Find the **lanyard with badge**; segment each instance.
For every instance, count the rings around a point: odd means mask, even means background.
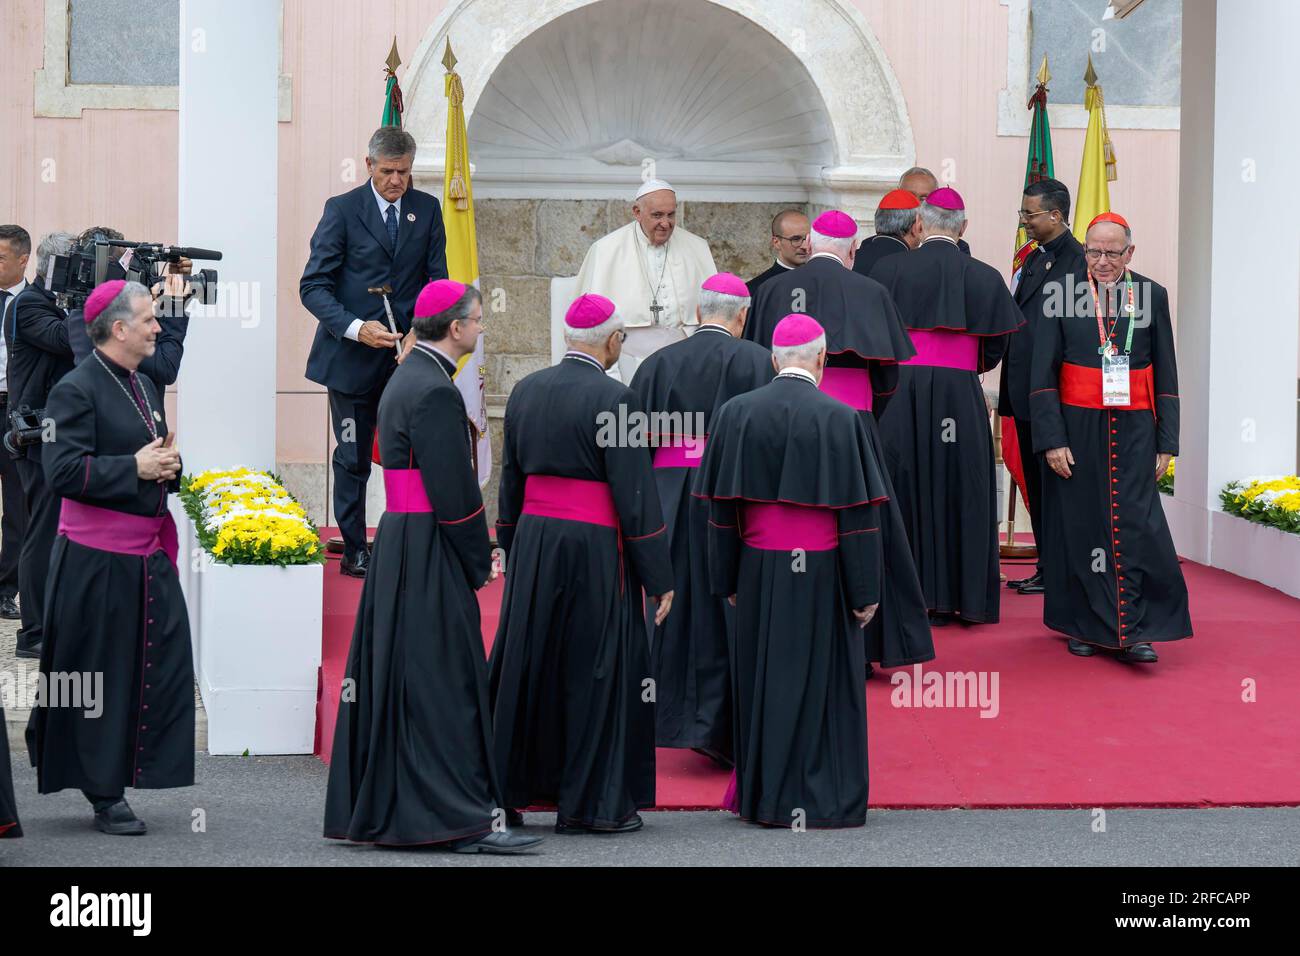
[[[1130,356],[1133,342],[1135,307],[1134,287],[1130,273],[1126,269],[1125,276],[1126,302],[1122,311],[1128,316],[1128,327],[1122,356],[1118,351],[1112,339],[1120,317],[1117,313],[1108,334],[1106,328],[1096,283],[1092,276],[1088,277],[1098,324],[1099,342],[1098,351],[1102,358],[1102,401],[1104,407],[1127,406],[1131,402],[1130,381]]]

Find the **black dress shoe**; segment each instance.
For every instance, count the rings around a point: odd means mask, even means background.
[[[344,575],[360,578],[366,577],[370,562],[370,553],[362,550],[351,562],[345,555],[340,564],[340,572]]]
[[[121,800],[108,807],[95,813],[94,820],[95,827],[102,832],[111,835],[144,835],[147,831],[146,824],[135,815],[125,800]]]
[[[1127,663],[1154,663],[1158,661],[1158,656],[1149,643],[1137,643],[1125,649],[1116,655],[1116,659]]]
[[[1082,657],[1089,657],[1095,655],[1097,648],[1093,645],[1071,638],[1069,638],[1067,647],[1070,653]]]
[[[929,623],[932,628],[937,627],[943,627],[948,625],[949,621],[946,615],[934,612],[929,612],[928,617]]]
[[[643,821],[639,814],[634,813],[629,819],[615,827],[598,827],[586,825],[575,821],[568,821],[557,815],[557,821],[554,833],[567,835],[582,834],[595,834],[606,835],[630,833],[642,829]]]
[[[1044,594],[1046,589],[1041,575],[1035,575],[1035,577],[1016,589],[1018,593],[1023,595],[1040,594]]]
[[[1036,569],[1033,574],[1026,578],[1010,580],[1005,581],[1005,585],[1008,589],[1017,590],[1024,586],[1031,584],[1042,584],[1042,572]]]
[[[43,645],[39,643],[30,647],[22,647],[20,646],[15,649],[15,658],[34,659],[39,660],[41,656]]]
[[[16,620],[21,619],[21,613],[18,604],[14,597],[6,597],[0,601],[0,618],[11,620]]]
[[[482,853],[503,855],[520,853],[532,849],[542,842],[542,837],[514,833],[507,829],[499,832],[495,831],[483,836],[465,841],[458,841],[451,846],[451,851],[455,853],[467,854]]]

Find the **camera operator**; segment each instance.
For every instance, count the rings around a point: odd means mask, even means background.
[[[20,477],[13,459],[0,449],[0,497],[4,514],[0,522],[0,618],[17,619],[20,613],[15,600],[18,592],[19,555],[25,535],[26,506]],[[22,226],[0,224],[0,324],[7,332],[14,303],[27,287],[24,275],[31,249],[30,235]],[[8,356],[4,349],[4,338],[0,336],[0,429],[7,426],[10,387],[7,378]],[[18,636],[19,656],[30,656],[31,641],[21,629]]]
[[[151,291],[154,298],[154,312],[161,329],[157,336],[155,352],[143,360],[139,368],[140,374],[147,374],[161,389],[174,384],[178,377],[189,320],[187,313],[190,298],[185,291],[185,279],[192,271],[192,260],[182,259],[176,263],[168,263],[164,283],[155,283]],[[92,347],[81,307],[70,309],[67,319],[68,336],[76,364],[80,364],[91,353]],[[78,238],[78,245],[84,247],[95,239],[121,240],[125,235],[109,227],[96,226],[85,230]],[[110,251],[115,260],[129,250],[113,246]]]
[[[42,447],[45,436],[45,409],[50,389],[74,366],[64,311],[56,303],[54,294],[45,288],[45,278],[51,257],[68,255],[76,246],[76,237],[63,231],[45,235],[36,250],[36,277],[14,301],[3,329],[8,355],[9,414],[3,419],[8,455],[12,455],[26,500],[26,528],[18,565],[18,586],[21,597],[22,626],[18,636],[18,657],[40,657],[46,578],[50,553],[58,528],[60,500],[49,492],[42,471]]]

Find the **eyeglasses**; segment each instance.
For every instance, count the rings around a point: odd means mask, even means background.
[[[808,238],[806,234],[802,235],[786,236],[775,235],[774,238],[778,238],[796,245],[800,245]]]
[[[1128,251],[1131,247],[1127,245],[1124,249],[1117,251],[1095,249],[1091,248],[1085,249],[1085,258],[1091,261],[1096,261],[1104,257],[1107,261],[1116,262],[1120,260]]]
[[[1056,210],[1044,210],[1036,212],[1032,212],[1022,209],[1017,212],[1019,220],[1025,221],[1040,215],[1044,215],[1049,214]]]

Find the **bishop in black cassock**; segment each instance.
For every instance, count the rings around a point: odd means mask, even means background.
[[[768,283],[760,291],[745,331],[746,337],[770,348],[775,327],[785,314],[802,312],[814,316],[826,331],[828,356],[819,389],[858,409],[876,461],[886,460],[877,422],[898,386],[898,363],[915,355],[891,297],[880,283],[852,271],[852,240],[857,224],[843,212],[833,210],[820,216],[812,228],[814,254],[806,265]],[[892,667],[932,660],[934,652],[926,605],[915,569],[905,526],[885,473],[887,501],[880,524],[885,574],[880,610],[866,630],[868,659]]]
[[[391,846],[442,844],[459,853],[516,853],[541,841],[508,831],[493,762],[487,668],[475,591],[493,578],[491,550],[479,486],[471,464],[474,453],[463,397],[452,381],[458,359],[474,350],[483,310],[479,290],[447,279],[428,283],[416,300],[412,324],[417,343],[392,376],[379,403],[379,439],[387,505],[376,532],[349,655],[339,707],[326,798],[324,836]]]
[[[946,623],[946,614],[973,623],[993,623],[999,619],[1000,576],[998,555],[995,464],[988,410],[978,376],[1000,362],[1010,335],[1024,322],[998,270],[960,252],[955,242],[966,223],[964,205],[956,191],[946,188],[933,191],[921,209],[924,237],[916,252],[883,260],[872,274],[890,292],[918,354],[899,366],[899,387],[880,423],[890,477],[908,533],[917,570],[933,623]]]
[[[666,531],[644,436],[645,419],[635,392],[605,374],[621,352],[622,326],[612,301],[592,293],[576,299],[566,314],[568,352],[556,366],[531,374],[514,386],[506,409],[497,537],[508,558],[500,623],[491,656],[496,762],[508,808],[548,802],[558,806],[557,832],[629,832],[643,825],[637,811],[655,803],[654,694],[642,591],[660,604],[654,624],[661,625],[672,603],[673,574]]]
[[[96,827],[113,834],[143,834],[145,827],[123,799],[124,788],[157,789],[191,786],[194,778],[194,683],[188,615],[175,567],[177,536],[166,502],[181,470],[180,457],[170,445],[161,389],[136,367],[152,352],[158,330],[148,289],[118,280],[97,287],[83,309],[95,349],[88,359],[63,377],[50,392],[46,415],[53,420],[53,434],[42,453],[46,483],[62,499],[60,530],[50,556],[41,674],[80,675],[84,683],[102,673],[97,713],[52,699],[33,709],[27,739],[41,794],[70,787],[81,789],[96,809]]]
[[[1071,653],[1089,657],[1099,648],[1117,651],[1125,662],[1152,663],[1158,658],[1150,643],[1178,640],[1192,635],[1187,592],[1156,484],[1178,451],[1179,401],[1173,330],[1166,289],[1148,278],[1127,270],[1133,251],[1129,226],[1118,214],[1104,213],[1089,224],[1085,248],[1090,270],[1085,294],[1068,303],[1064,312],[1040,324],[1034,339],[1032,399],[1034,450],[1045,454],[1049,470],[1044,476],[1045,625],[1068,636]]]
[[[876,611],[883,592],[881,534],[886,482],[860,415],[817,389],[826,353],[825,331],[810,317],[791,315],[777,326],[773,345],[780,373],[772,383],[728,401],[717,415],[694,489],[710,506],[709,564],[714,594],[733,598],[737,615],[732,663],[736,721],[736,773],[727,804],[748,821],[792,828],[862,826],[868,797],[867,738],[863,644],[858,631]]]
[[[730,764],[732,751],[731,702],[727,647],[731,607],[723,598],[710,595],[706,565],[708,505],[691,495],[691,483],[703,455],[716,412],[729,399],[767,383],[774,375],[768,350],[738,337],[745,324],[750,300],[745,282],[726,272],[706,279],[700,294],[698,330],[691,337],[658,350],[640,366],[630,385],[653,422],[654,474],[665,519],[674,572],[673,613],[652,633],[651,660],[656,689],[656,746],[697,749],[720,763]],[[647,606],[647,619],[652,621],[656,608]]]

